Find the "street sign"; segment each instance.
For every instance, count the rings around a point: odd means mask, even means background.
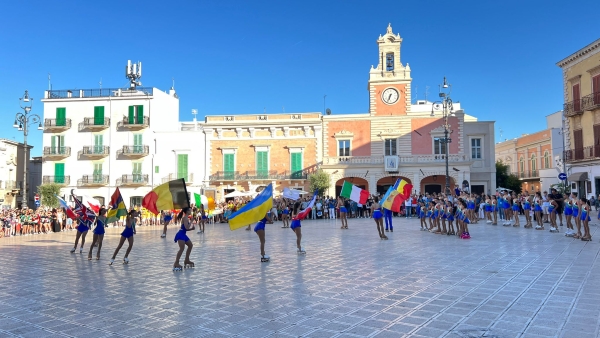
[[[567,179],[567,175],[564,173],[560,173],[558,176],[559,180],[565,181]]]
[[[40,201],[38,200],[35,201],[35,206],[38,207],[40,207]]]
[[[40,197],[39,194],[36,194],[34,197],[34,198],[36,202],[39,201]]]

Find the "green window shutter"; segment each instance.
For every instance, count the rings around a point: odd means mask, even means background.
[[[102,182],[102,173],[103,175],[102,163],[96,163],[94,164],[93,179],[94,183],[98,183]]]
[[[64,139],[64,135],[59,135],[61,136],[58,136],[59,145],[58,146],[59,150],[58,148],[60,154],[64,154],[66,153],[66,149]]]
[[[235,174],[235,154],[224,154],[224,166],[225,178],[228,179],[233,179]]]
[[[133,151],[136,153],[142,153],[143,151],[142,138],[142,134],[134,134],[134,147]]]
[[[50,154],[55,154],[56,152],[56,137],[58,136],[51,136],[51,143],[50,150]]]
[[[95,154],[99,154],[103,152],[103,135],[94,135],[94,148],[93,150]]]
[[[188,154],[178,154],[177,165],[177,178],[179,179],[184,178],[182,179],[188,180]]]
[[[296,153],[292,153],[291,156],[291,164],[292,178],[298,178],[302,173],[302,155],[301,151]]]
[[[56,108],[56,126],[66,126],[66,108]]]
[[[55,183],[65,183],[65,178],[64,174],[65,164],[63,163],[55,163],[55,173],[54,171],[55,177]]]
[[[132,174],[134,183],[135,182],[141,182],[142,180],[142,163],[138,163],[140,162],[136,163],[133,163]]]
[[[129,106],[128,119],[128,123],[130,124],[134,124],[135,120],[135,114],[134,107],[136,106]]]
[[[139,124],[143,124],[144,122],[143,105],[138,105],[137,108],[137,119],[136,123]]]
[[[159,166],[155,166],[154,170],[156,171],[154,172],[158,174],[159,172]]]
[[[268,152],[264,151],[259,151],[257,152],[256,153],[256,164],[257,176],[260,178],[267,178],[268,174]]]
[[[98,107],[94,107],[94,124],[97,125],[103,125],[104,123],[104,106],[96,106]]]

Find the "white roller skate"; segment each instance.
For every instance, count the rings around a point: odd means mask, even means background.
[[[79,248],[81,249],[79,250],[81,255],[83,252],[83,248]]]
[[[70,251],[70,253],[75,253],[76,249],[77,248],[72,248]]]
[[[164,234],[160,234],[162,235],[159,237],[164,238],[166,237],[166,234],[162,233]]]
[[[184,264],[184,268],[193,268],[195,267],[194,262],[190,261],[185,261]]]
[[[115,260],[111,258],[109,264],[110,265],[112,265],[113,264]]]
[[[129,259],[126,257],[124,257],[123,262],[123,264],[128,264],[129,263]]]
[[[268,262],[270,261],[270,257],[269,256],[265,254],[266,255],[262,255],[261,258],[261,262]]]
[[[306,254],[306,250],[305,252],[304,248],[300,247],[302,248],[298,248],[297,252],[299,255]]]
[[[559,232],[558,228],[554,227],[550,227],[552,228],[548,231],[552,233],[557,233]]]
[[[183,271],[183,267],[180,265],[178,264],[173,267],[173,272],[179,272]]]

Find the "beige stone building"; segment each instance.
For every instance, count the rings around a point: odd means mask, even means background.
[[[10,208],[21,207],[26,204],[30,207],[34,207],[26,202],[27,198],[23,191],[23,172],[25,156],[28,160],[30,152],[33,147],[28,144],[26,152],[23,143],[18,142],[6,139],[0,139],[0,206],[3,208]],[[36,190],[37,187],[28,186],[29,190]],[[28,176],[31,171],[28,165]]]
[[[556,64],[563,70],[564,104],[563,109],[567,133],[564,157],[569,169],[568,177],[572,190],[578,191],[581,196],[599,195],[600,191],[600,38],[560,61]]]

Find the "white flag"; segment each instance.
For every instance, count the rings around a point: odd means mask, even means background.
[[[283,197],[286,198],[293,200],[298,200],[300,197],[299,191],[294,189],[284,188],[283,193]]]

